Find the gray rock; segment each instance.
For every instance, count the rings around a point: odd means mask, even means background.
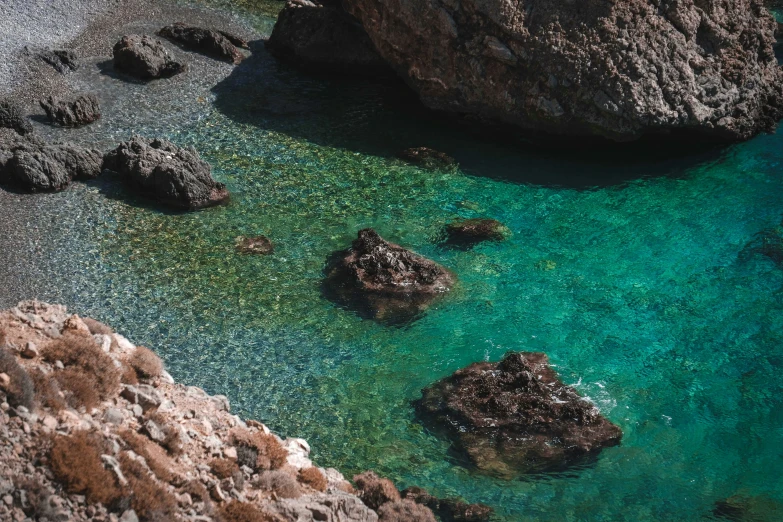
[[[344,0],[341,5],[362,24],[379,54],[404,78],[429,108],[473,115],[512,124],[530,130],[562,135],[601,136],[619,140],[635,139],[646,133],[667,133],[678,130],[732,140],[747,139],[758,133],[772,130],[783,113],[783,75],[773,52],[775,20],[760,0],[684,1],[677,2],[524,0],[516,1],[447,2]]]
[[[115,69],[122,72],[138,78],[147,80],[152,79],[170,77],[184,71],[187,66],[173,60],[169,52],[159,40],[146,35],[139,35],[131,34],[123,37],[113,48],[114,64]]]
[[[31,142],[13,145],[13,154],[4,164],[0,161],[0,175],[0,182],[5,172],[5,181],[14,184],[32,192],[43,191],[58,191],[66,187],[73,179],[82,180],[93,179],[101,173],[103,161],[103,156],[101,152],[93,149],[87,149],[71,144],[43,145]]]
[[[66,126],[78,126],[91,123],[99,119],[101,115],[99,102],[95,96],[91,94],[87,94],[79,97],[73,100],[61,100],[51,96],[45,100],[38,101],[46,113],[50,122]]]
[[[144,424],[144,431],[150,439],[159,443],[165,440],[166,436],[163,430],[152,420],[147,420]]]
[[[21,107],[17,104],[11,101],[5,100],[0,100],[0,127],[9,128],[14,130],[21,135],[31,133],[33,129],[31,124],[26,117]]]
[[[148,139],[135,136],[129,141],[123,143],[105,156],[104,163],[106,167],[123,175],[127,184],[137,191],[151,196],[168,205],[179,208],[192,210],[224,203],[230,196],[224,185],[215,181],[212,177],[210,165],[203,161],[196,150],[192,148],[181,148],[164,139]]]
[[[223,32],[191,26],[181,23],[175,23],[161,29],[158,34],[181,45],[186,49],[193,51],[231,63],[238,64],[243,60],[244,56],[233,42],[244,42],[240,38]]]
[[[134,510],[131,509],[124,512],[119,519],[119,522],[139,522],[139,519]]]
[[[69,50],[44,50],[37,55],[44,61],[56,69],[60,74],[65,74],[78,69],[78,60],[75,53]]]
[[[306,522],[378,522],[378,515],[360,501],[357,497],[338,491],[334,491],[324,495],[308,495],[293,499],[283,499],[273,503],[269,507],[270,511],[281,516],[287,521]]]
[[[120,409],[111,407],[106,409],[104,413],[104,421],[111,424],[118,425],[122,424],[124,417]]]
[[[145,412],[151,408],[157,408],[162,403],[162,398],[155,388],[149,385],[141,384],[136,385],[126,385],[122,391],[121,396],[133,404],[136,404],[142,407]]]

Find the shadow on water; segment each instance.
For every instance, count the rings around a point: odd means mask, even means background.
[[[635,180],[659,176],[684,177],[691,168],[719,160],[727,148],[713,143],[668,138],[664,141],[651,138],[630,143],[617,143],[573,137],[541,139],[505,126],[488,126],[465,117],[449,116],[427,110],[400,79],[378,80],[311,74],[277,60],[265,50],[263,41],[251,42],[252,55],[235,68],[230,76],[213,88],[217,109],[236,122],[286,134],[318,144],[384,157],[395,157],[401,150],[411,147],[427,146],[441,151],[457,159],[463,172],[512,182],[580,189],[618,185]]]

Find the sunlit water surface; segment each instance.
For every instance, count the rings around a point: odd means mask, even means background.
[[[708,520],[716,501],[738,493],[783,502],[783,318],[782,269],[752,248],[759,232],[779,225],[783,211],[783,135],[763,136],[744,144],[711,151],[649,147],[575,151],[569,138],[553,149],[499,141],[437,120],[394,95],[399,86],[318,79],[281,66],[257,47],[257,53],[208,94],[201,112],[165,132],[175,143],[195,146],[232,193],[231,205],[190,214],[164,213],[103,180],[50,197],[52,218],[66,232],[57,254],[74,267],[69,277],[38,297],[64,299],[75,311],[102,319],[137,342],[156,348],[177,380],[230,396],[234,412],[264,421],[281,434],[309,439],[317,462],[350,474],[370,468],[404,486],[413,485],[491,505],[503,519],[516,521],[611,520]],[[570,472],[505,481],[477,475],[453,462],[446,442],[426,432],[415,419],[410,404],[422,387],[476,360],[498,360],[508,350],[546,351],[562,378],[590,399],[624,431],[623,445],[603,451],[596,463]],[[326,256],[348,245],[362,227],[375,227],[383,236],[444,264],[459,276],[459,286],[417,321],[402,328],[367,321],[323,298],[320,287]],[[514,233],[509,240],[464,251],[440,247],[440,227],[455,218],[490,217],[504,222]],[[433,146],[458,158],[461,170],[426,172],[393,158],[398,149],[421,145]],[[265,234],[277,245],[274,255],[259,258],[234,253],[235,236]],[[238,9],[262,33],[268,33],[271,17]]]

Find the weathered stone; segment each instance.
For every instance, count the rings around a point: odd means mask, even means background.
[[[492,508],[483,504],[469,504],[460,499],[452,498],[440,499],[429,494],[426,490],[416,487],[411,487],[401,492],[402,498],[413,501],[428,507],[439,518],[441,522],[487,522],[491,519],[493,512]]]
[[[40,106],[42,107],[51,123],[54,123],[65,126],[78,126],[91,123],[99,119],[101,115],[99,102],[95,96],[91,94],[87,94],[72,100],[62,100],[51,96],[44,100],[39,101]]]
[[[269,39],[265,44],[267,49],[277,57],[317,70],[365,75],[393,75],[392,71],[375,50],[368,36],[357,22],[340,8],[339,2],[332,0],[289,0],[280,14]]]
[[[123,143],[104,157],[104,166],[123,175],[127,184],[133,189],[150,196],[168,205],[184,209],[192,210],[224,203],[230,196],[224,184],[216,182],[212,177],[210,165],[202,160],[194,148],[181,148],[164,139],[148,139],[135,136],[129,141]]]
[[[126,385],[121,393],[122,397],[132,403],[141,406],[145,412],[151,408],[157,408],[162,402],[160,395],[154,387],[144,384],[139,384],[137,385]]]
[[[499,363],[475,363],[424,389],[421,398],[414,403],[418,415],[424,422],[451,439],[455,449],[461,452],[482,472],[503,476],[548,469],[561,469],[600,452],[603,448],[619,444],[622,436],[621,430],[601,415],[597,408],[571,388],[563,384],[549,365],[544,353],[510,353]]]
[[[354,476],[353,480],[359,496],[365,504],[372,509],[377,511],[380,507],[387,503],[399,502],[401,498],[399,491],[389,479],[379,477],[378,475],[371,471],[367,471],[359,475]]]
[[[270,512],[282,516],[284,520],[302,522],[378,522],[378,515],[365,505],[357,497],[337,491],[322,495],[307,495],[293,499],[282,499],[272,503],[268,508]]]
[[[161,427],[157,423],[152,420],[147,420],[143,426],[145,434],[153,441],[161,443],[166,439],[166,435]]]
[[[73,179],[82,180],[92,179],[101,174],[103,159],[102,152],[92,149],[86,149],[70,144],[48,145],[33,141],[9,143],[10,149],[4,149],[12,152],[5,162],[0,156],[0,180],[34,192],[63,190]],[[5,146],[0,136],[0,151]]]
[[[414,522],[437,522],[434,515],[430,509],[425,506],[416,503],[409,500],[400,500],[402,501],[390,502],[383,505],[377,510],[380,522],[395,522],[399,521]]]
[[[760,0],[650,2],[643,0],[617,2],[544,0],[457,2],[343,0],[345,10],[359,20],[380,55],[404,78],[429,108],[467,114],[559,135],[600,136],[618,140],[634,139],[643,135],[680,131],[732,140],[747,139],[758,133],[772,130],[783,113],[783,76],[773,52],[775,20]]]
[[[66,320],[63,325],[63,333],[68,332],[66,333],[88,337],[92,335],[88,327],[81,319],[78,315],[74,314],[67,319]]]
[[[193,51],[234,64],[239,64],[245,57],[233,42],[242,40],[237,37],[228,37],[226,33],[213,30],[190,26],[183,23],[176,23],[162,28],[158,34],[181,45],[186,49]]]
[[[60,74],[65,74],[78,69],[78,59],[75,53],[69,50],[46,50],[39,52],[38,57],[56,69]]]
[[[12,129],[22,136],[33,131],[32,125],[26,117],[21,107],[14,102],[7,100],[0,100],[0,128],[8,128]]]
[[[187,66],[173,60],[169,52],[159,40],[146,35],[139,35],[131,34],[123,37],[113,48],[114,64],[115,69],[135,77],[145,80],[170,77],[184,71]]]
[[[20,353],[23,357],[30,359],[35,358],[39,356],[39,352],[36,344],[31,341],[28,341],[25,346]]]

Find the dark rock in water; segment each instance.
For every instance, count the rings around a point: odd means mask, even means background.
[[[446,244],[458,246],[472,246],[484,241],[503,241],[510,233],[507,227],[495,219],[481,219],[470,219],[454,222],[449,224],[445,227],[446,237]]]
[[[47,50],[40,52],[38,56],[44,61],[56,69],[59,73],[64,74],[78,69],[78,60],[76,55],[73,51],[67,50]]]
[[[582,0],[578,1],[540,0],[461,2],[424,2],[416,0],[342,0],[343,8],[360,22],[379,53],[430,108],[512,124],[531,131],[560,135],[599,136],[617,140],[635,139],[643,135],[681,131],[726,140],[745,140],[760,132],[772,131],[783,114],[783,74],[773,52],[775,19],[759,0],[687,1],[667,2]]]
[[[137,35],[133,34],[124,36],[113,48],[114,66],[116,70],[141,79],[151,79],[171,77],[185,70],[187,66],[173,60],[169,52],[159,40],[146,35]]]
[[[290,0],[280,13],[266,47],[276,57],[293,62],[311,69],[328,72],[337,72],[373,76],[394,74],[385,62],[375,50],[371,41],[360,25],[340,7],[339,2],[329,1]]]
[[[130,141],[124,142],[104,157],[104,166],[123,175],[127,184],[137,191],[150,196],[168,205],[178,208],[192,210],[220,204],[228,200],[229,194],[224,184],[216,182],[212,177],[210,165],[203,161],[196,150],[192,148],[181,148],[164,139],[151,139],[135,136]]]
[[[413,318],[425,309],[434,299],[450,290],[455,280],[453,274],[438,264],[395,244],[387,242],[371,229],[364,229],[359,232],[350,249],[335,253],[327,264],[325,285],[329,297],[367,316],[386,322],[403,322]]]
[[[407,162],[432,170],[444,169],[449,169],[457,166],[456,160],[444,153],[425,147],[405,149],[399,153],[399,157]]]
[[[39,102],[44,111],[45,111],[50,122],[59,124],[65,126],[77,126],[91,123],[99,119],[101,115],[99,102],[93,94],[80,96],[74,100],[61,100],[50,96],[48,99]]]
[[[401,492],[402,498],[413,501],[428,507],[442,522],[489,522],[494,511],[491,507],[484,504],[469,504],[460,499],[452,498],[442,499],[432,496],[424,489],[416,487],[410,487]]]
[[[32,132],[32,125],[25,115],[21,107],[14,102],[6,100],[0,100],[0,128],[8,128],[12,129],[18,133],[23,135]]]
[[[161,29],[158,34],[180,44],[187,49],[193,51],[231,63],[238,64],[243,60],[244,56],[233,42],[240,41],[247,45],[247,43],[237,37],[227,37],[226,33],[190,26],[183,23],[175,23]]]
[[[103,155],[100,151],[84,148],[70,144],[47,144],[38,139],[18,136],[14,138],[9,131],[0,132],[0,182],[18,187],[31,192],[56,191],[62,190],[73,180],[86,180],[95,178],[102,172]]]
[[[752,495],[738,494],[726,499],[716,502],[712,513],[715,518],[735,522],[774,522],[783,519],[783,504],[765,495]]]
[[[246,254],[268,255],[274,251],[274,245],[266,236],[249,237],[241,236],[236,238],[236,250],[241,253]]]
[[[520,473],[564,468],[599,452],[604,448],[619,444],[622,436],[621,430],[601,415],[594,405],[581,397],[574,389],[563,384],[549,365],[545,353],[508,353],[500,363],[475,363],[422,390],[422,398],[414,402],[418,416],[427,424],[444,433],[452,440],[454,449],[463,454],[478,470],[490,474],[507,477]]]
[[[772,261],[779,267],[783,268],[783,224],[776,227],[763,230],[755,235],[752,240],[748,243],[740,254],[740,258],[748,259],[758,254],[764,255]]]

